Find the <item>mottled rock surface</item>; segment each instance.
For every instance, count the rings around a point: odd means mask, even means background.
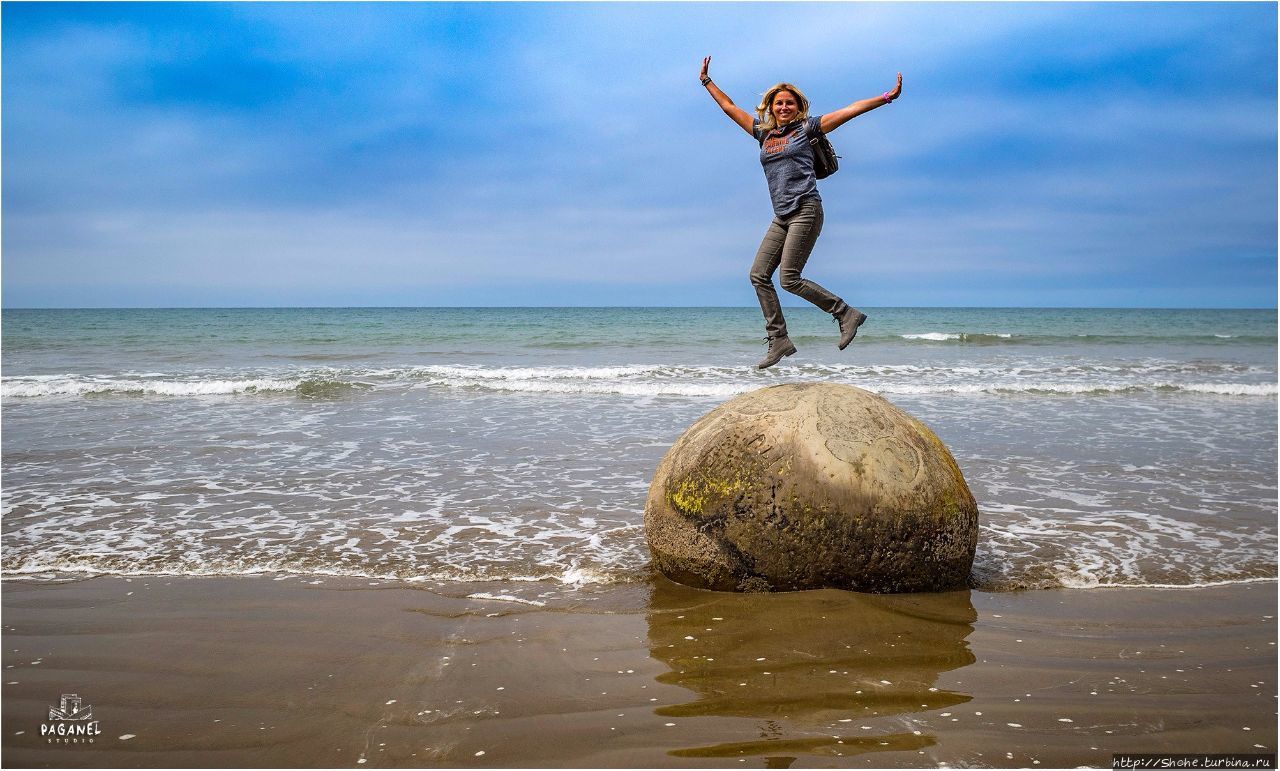
[[[977,506],[951,453],[927,427],[878,395],[850,386],[822,383],[803,383],[768,387],[733,398],[694,423],[672,446],[655,472],[645,509],[646,535],[656,568],[673,580],[690,586],[729,591],[774,591],[831,587],[870,592],[937,591],[965,586],[973,560],[977,537]]]

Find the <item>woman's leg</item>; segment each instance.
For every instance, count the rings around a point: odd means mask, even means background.
[[[806,203],[785,222],[786,235],[780,259],[781,273],[781,284],[784,289],[805,299],[814,305],[832,315],[838,325],[840,336],[837,347],[843,351],[856,336],[858,328],[867,320],[866,314],[846,304],[843,300],[816,283],[801,277],[801,273],[808,260],[823,224],[823,210],[820,202],[812,201]]]
[[[750,271],[750,280],[755,289],[765,321],[766,334],[771,338],[785,337],[787,333],[786,323],[777,294],[772,281],[772,276],[779,266],[788,233],[775,216],[768,229],[756,255]]]
[[[785,237],[779,261],[781,267],[780,282],[783,289],[799,296],[828,313],[839,316],[847,307],[843,300],[816,283],[801,277],[801,273],[807,262],[822,228],[824,218],[821,203],[817,201],[808,201],[785,221]]]

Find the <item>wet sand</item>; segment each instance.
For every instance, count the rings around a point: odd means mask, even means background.
[[[691,590],[657,579],[650,583],[582,590],[582,599],[551,608],[464,596],[478,591],[502,595],[501,586],[424,588],[349,579],[325,579],[114,577],[63,583],[3,582],[3,761],[5,766],[147,766],[911,767],[915,766],[1110,767],[1112,752],[1274,753],[1276,745],[1276,586],[1274,582],[1193,589],[1115,589],[876,596],[834,591],[737,596]],[[71,692],[79,695],[102,729],[92,744],[52,744],[40,735],[50,707]]]

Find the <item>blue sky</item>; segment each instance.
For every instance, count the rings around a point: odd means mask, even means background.
[[[805,274],[860,305],[1275,307],[1277,278],[1277,5],[1270,3],[843,3],[3,4],[3,303],[5,307],[575,305],[755,305],[746,271],[772,215],[754,141],[724,116],[696,81],[701,58],[709,53],[716,82],[747,110],[777,80],[797,82],[820,113],[878,94],[904,72],[903,99],[853,120],[831,135],[842,169],[821,185],[827,224]]]

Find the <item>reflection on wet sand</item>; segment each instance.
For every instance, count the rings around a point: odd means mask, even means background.
[[[968,701],[971,696],[934,687],[939,674],[966,666],[976,661],[966,642],[977,616],[968,591],[929,594],[872,595],[832,590],[769,594],[736,594],[695,590],[660,579],[655,584],[647,617],[649,654],[670,668],[656,679],[688,689],[697,696],[689,702],[657,708],[657,715],[676,717],[720,716],[760,719],[758,739],[672,750],[675,757],[714,757],[769,756],[769,767],[785,767],[795,759],[783,755],[848,755],[887,750],[915,750],[935,744],[935,737],[911,731],[885,733],[863,723],[871,719],[946,708]]]

